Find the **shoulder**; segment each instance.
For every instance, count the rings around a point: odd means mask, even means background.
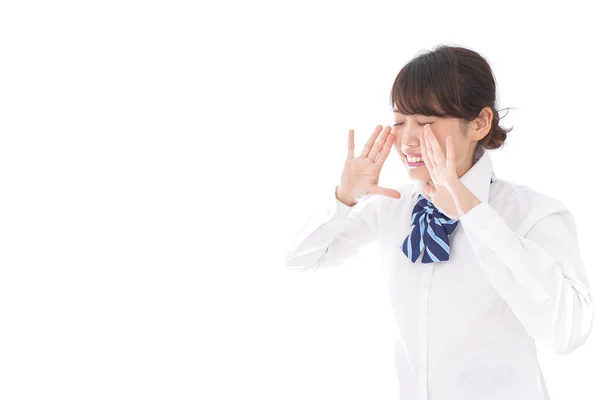
[[[549,215],[562,212],[569,212],[567,206],[560,200],[547,194],[541,192],[529,186],[516,183],[501,179],[497,179],[491,184],[490,189],[489,204],[508,222],[510,222],[514,229],[520,233],[525,234],[536,222]]]
[[[497,179],[490,185],[490,200],[495,202],[504,201],[515,201],[517,206],[527,208],[533,205],[540,206],[566,208],[565,204],[561,200],[539,191],[529,186],[516,183],[501,179]]]

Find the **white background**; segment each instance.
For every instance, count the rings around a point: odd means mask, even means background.
[[[355,129],[358,150],[376,125],[393,122],[388,100],[393,80],[401,67],[420,51],[442,44],[462,45],[478,51],[491,63],[499,89],[499,108],[513,107],[500,124],[514,127],[503,149],[491,152],[497,177],[528,186],[566,202],[576,218],[581,250],[595,297],[600,299],[600,276],[597,259],[598,113],[599,63],[595,53],[600,32],[590,2],[524,2],[258,1],[238,2],[122,1],[4,1],[0,7],[0,399],[397,399],[392,342],[392,317],[375,247],[367,247],[353,263],[315,274],[294,273],[284,268],[284,255],[295,234],[338,184],[346,151],[348,129]],[[600,331],[596,328],[585,345],[565,357],[539,351],[552,400],[599,398]],[[406,173],[394,151],[383,169],[380,185],[390,187],[406,182]]]

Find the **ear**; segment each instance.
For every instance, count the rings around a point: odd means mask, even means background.
[[[489,107],[484,107],[481,111],[478,117],[471,121],[472,125],[472,138],[477,141],[485,137],[490,131],[492,127],[493,115],[493,110]]]

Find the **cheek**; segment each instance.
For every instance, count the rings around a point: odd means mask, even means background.
[[[399,142],[395,142],[393,146],[396,152],[402,163],[404,163],[405,159],[405,155],[402,153],[400,144]]]
[[[401,151],[400,143],[396,140],[393,145],[394,148],[397,153],[402,157],[403,155]]]
[[[441,147],[445,150],[446,148],[447,142],[445,141],[449,140],[447,138],[451,136],[445,136],[437,139]],[[453,143],[454,145],[458,144],[454,141],[457,139],[453,138],[452,137]]]
[[[401,129],[393,129],[391,132],[394,134],[395,138],[395,144],[399,146],[401,145],[404,134],[404,131]]]

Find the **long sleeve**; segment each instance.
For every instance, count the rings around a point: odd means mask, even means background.
[[[572,214],[566,209],[556,212],[551,212],[535,222],[523,236],[511,230],[504,220],[488,203],[482,202],[463,215],[460,219],[472,247],[488,280],[500,296],[504,299],[532,337],[548,346],[557,354],[567,354],[583,344],[591,331],[594,314],[593,304],[587,275],[580,257],[575,223]]]
[[[331,195],[326,198],[327,202],[322,209],[310,216],[306,224],[297,234],[286,254],[286,267],[296,271],[315,270],[322,268],[338,265],[358,254],[361,247],[377,240],[377,212],[378,196],[372,196],[359,199],[357,204],[351,207],[339,201],[335,195],[335,190],[332,190]]]

